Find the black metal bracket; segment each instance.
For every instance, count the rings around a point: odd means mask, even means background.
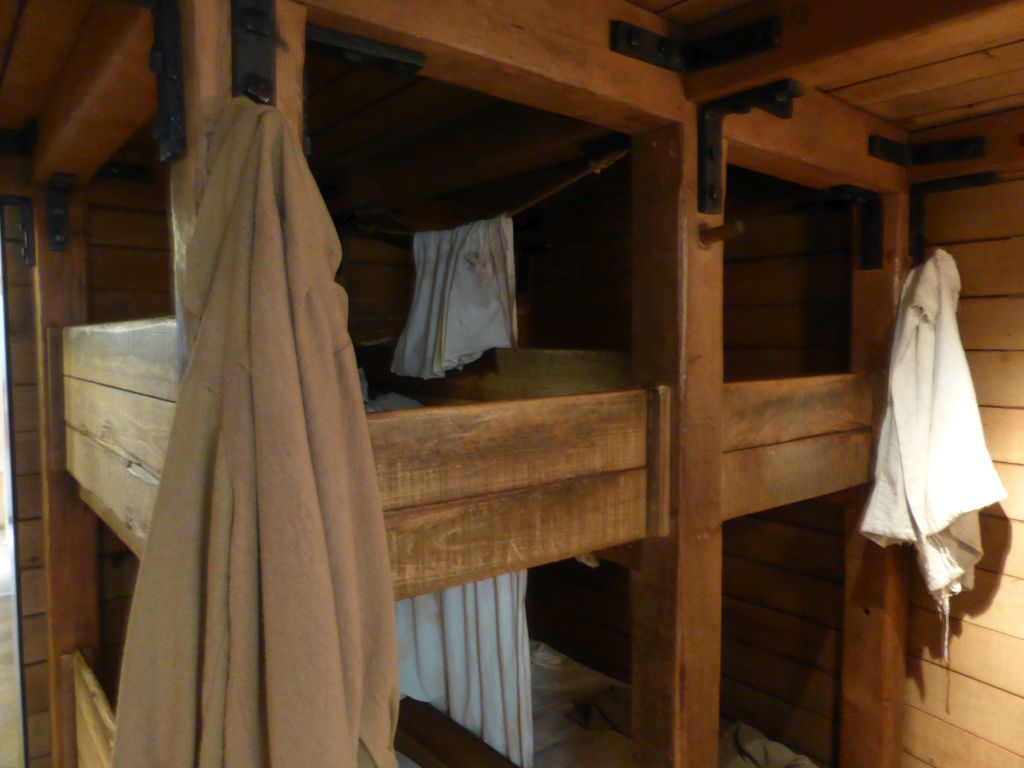
[[[306,36],[308,50],[322,55],[334,57],[356,64],[365,64],[382,68],[393,72],[414,74],[426,65],[426,56],[417,51],[387,44],[314,25],[307,25]]]
[[[985,172],[918,183],[910,185],[909,227],[909,247],[912,261],[915,266],[923,263],[925,251],[925,238],[924,231],[926,207],[924,198],[929,194],[990,185],[1003,180],[998,172]]]
[[[758,109],[783,119],[791,117],[793,112],[793,100],[803,94],[803,87],[796,81],[785,79],[709,102],[700,106],[698,125],[698,208],[701,213],[715,214],[722,212],[724,197],[724,160],[722,146],[724,118],[730,115],[749,113],[752,109]]]
[[[878,135],[871,135],[869,139],[868,152],[870,156],[892,163],[908,167],[936,163],[978,159],[984,157],[987,151],[987,140],[982,135],[957,139],[917,144],[906,144]]]
[[[861,205],[861,261],[860,268],[865,270],[880,269],[884,262],[884,210],[881,196],[878,192],[851,185],[840,185],[829,189],[829,198],[833,200]]]
[[[275,87],[276,71],[275,50],[278,42],[274,0],[231,0],[233,94],[246,96],[260,104],[275,104]]]
[[[702,70],[717,66],[776,48],[781,42],[782,23],[780,17],[774,16],[698,41],[678,41],[623,21],[612,21],[610,46],[613,51],[663,68],[682,73]]]
[[[156,0],[151,6],[154,28],[154,42],[150,56],[150,67],[156,78],[158,100],[157,111],[154,120],[154,134],[157,141],[160,161],[168,161],[183,157],[186,151],[186,114],[182,57],[181,24],[177,0]]]
[[[51,179],[46,188],[44,199],[47,218],[48,248],[53,251],[64,251],[69,250],[70,232],[69,197],[74,181],[74,176],[66,173],[56,173]]]

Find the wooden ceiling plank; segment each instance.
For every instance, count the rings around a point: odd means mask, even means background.
[[[413,140],[416,136],[443,124],[454,121],[479,110],[495,101],[491,98],[438,81],[421,79],[408,88],[384,101],[349,117],[333,130],[312,137],[311,165],[319,178],[331,177],[346,166]]]
[[[987,151],[983,158],[956,162],[938,163],[916,166],[910,170],[910,181],[914,183],[984,172],[995,172],[1009,174],[1024,172],[1024,109],[1017,109],[976,119],[911,133],[911,143],[923,143],[979,136],[984,136],[987,141]]]
[[[331,212],[398,207],[406,203],[434,199],[442,195],[550,165],[580,156],[579,143],[604,135],[605,129],[568,118],[507,103],[498,102],[466,118],[443,125],[419,137],[415,143],[375,155],[351,167],[346,175],[344,187],[332,201]]]
[[[931,89],[923,89],[916,93],[866,107],[867,111],[889,120],[898,120],[929,115],[960,107],[1003,98],[1024,92],[1024,66],[1016,69],[943,87]]]
[[[950,86],[1024,67],[1024,41],[1021,41],[960,56],[865,81],[831,91],[833,95],[855,106],[867,107],[927,90]]]
[[[609,24],[618,18],[663,34],[678,34],[669,21],[622,0],[566,0],[553,4],[547,0],[445,0],[374,0],[304,0],[310,9],[310,22],[419,51],[427,56],[427,63],[421,74],[506,99],[630,133],[685,120],[686,106],[680,75],[610,51]]]
[[[932,128],[979,118],[984,116],[1016,109],[1024,105],[1024,93],[1018,93],[995,99],[967,104],[938,112],[907,118],[900,121],[899,125],[905,129],[913,132],[922,131]]]
[[[699,38],[772,15],[781,17],[783,25],[781,43],[778,48],[713,68],[686,75],[687,96],[698,103],[788,76],[828,90],[1020,39],[1020,19],[1024,14],[1024,0],[929,0],[896,0],[853,2],[846,0],[757,0],[688,30],[692,37]]]
[[[91,0],[25,0],[17,25],[7,64],[0,83],[0,128],[21,129],[26,122],[38,115],[72,47],[91,5]],[[12,6],[16,3],[6,2]]]
[[[341,77],[319,92],[307,98],[306,126],[310,135],[314,137],[333,128],[348,117],[403,90],[416,80],[415,75],[395,73],[372,67],[361,67]]]
[[[823,188],[841,184],[852,184],[881,192],[905,190],[907,176],[905,168],[868,156],[867,149],[870,134],[879,134],[903,143],[907,140],[906,132],[815,89],[810,89],[794,102],[794,115],[788,119],[779,119],[761,111],[729,117],[724,121],[724,134],[728,142],[729,163],[813,188]]]
[[[704,21],[714,16],[729,12],[741,6],[750,0],[684,0],[672,4],[667,8],[658,12],[662,15],[679,23],[692,24]]]
[[[72,173],[78,185],[85,185],[105,162],[151,118],[156,108],[155,80],[149,69],[149,53],[153,40],[152,17],[146,8],[108,0],[94,5],[64,68],[39,117],[37,146],[33,157],[33,180],[44,184],[57,172]]]

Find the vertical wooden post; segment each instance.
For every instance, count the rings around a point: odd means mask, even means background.
[[[37,265],[34,276],[37,320],[36,333],[39,373],[41,474],[47,606],[49,682],[51,713],[52,761],[55,766],[69,766],[74,753],[67,750],[68,735],[60,706],[65,697],[60,658],[79,649],[87,657],[94,656],[99,644],[99,624],[97,519],[78,498],[75,482],[65,470],[65,453],[60,328],[87,321],[85,205],[74,202],[70,207],[70,234],[68,251],[52,251],[47,247],[46,214],[37,199],[34,212]]]
[[[907,553],[897,546],[883,549],[865,539],[857,529],[868,489],[862,488],[849,493],[845,513],[846,530],[843,647],[841,691],[840,766],[872,766],[876,768],[899,768],[902,764],[902,719],[907,645],[908,595]],[[882,270],[854,270],[852,315],[851,368],[857,372],[876,371],[881,375],[887,369],[893,322],[898,304],[900,288],[908,266],[908,230],[909,198],[905,192],[885,196],[885,256]],[[885,389],[880,380],[876,402],[876,424],[880,424],[885,402]]]
[[[175,298],[175,313],[178,319],[179,363],[182,372],[189,358],[188,342],[191,330],[185,327],[181,296],[187,270],[186,253],[209,170],[209,144],[218,116],[232,96],[230,3],[226,0],[180,0],[186,109],[187,155],[173,165],[170,182],[170,210]],[[276,16],[279,42],[276,66],[276,103],[301,138],[302,134],[304,94],[303,74],[305,49],[306,7],[295,0],[276,0]]]
[[[722,555],[721,542],[721,397],[723,381],[722,306],[722,245],[700,246],[699,225],[717,226],[722,217],[701,217],[696,211],[696,140],[685,132],[696,128],[695,114],[686,126],[676,125],[634,137],[632,157],[633,301],[633,367],[639,383],[672,388],[671,485],[672,532],[667,538],[645,540],[640,568],[632,572],[633,734],[637,757],[646,768],[717,766],[720,674]]]

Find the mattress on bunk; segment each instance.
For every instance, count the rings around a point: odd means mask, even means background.
[[[632,758],[631,739],[615,728],[625,725],[622,713],[614,711],[624,705],[628,713],[629,687],[562,654],[542,643],[534,641],[531,646],[534,738],[534,768],[581,768],[586,765],[604,768],[640,768]],[[722,720],[719,762],[720,768],[816,768],[812,761],[769,739],[751,726]],[[417,764],[405,756],[399,755],[399,768],[420,768]],[[587,712],[596,702],[598,712]],[[580,722],[588,719],[591,724],[586,728]]]

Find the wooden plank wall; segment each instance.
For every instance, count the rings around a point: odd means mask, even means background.
[[[947,768],[971,765],[1004,767],[1024,765],[1024,599],[1024,259],[1024,180],[930,196],[926,203],[926,236],[929,243],[943,245],[956,257],[962,280],[960,328],[975,382],[989,448],[1009,493],[1008,501],[983,511],[982,526],[985,555],[977,572],[975,592],[953,599],[951,663],[948,673],[941,664],[941,626],[919,577],[915,573],[911,607],[908,676],[905,693],[905,766]]]
[[[747,233],[725,243],[725,374],[727,380],[764,378],[848,371],[849,329],[849,258],[851,237],[849,208],[815,213],[783,213],[745,218]]]
[[[13,402],[11,418],[14,435],[13,453],[16,502],[16,527],[20,597],[20,625],[30,768],[49,766],[50,744],[50,714],[48,684],[45,583],[40,469],[37,364],[34,332],[35,302],[32,280],[32,268],[24,265],[19,238],[21,214],[19,206],[4,204],[3,209],[5,241],[3,245],[4,268],[6,281],[5,307],[9,341],[10,367]]]
[[[165,197],[156,185],[146,199],[134,200],[132,210],[112,205],[90,205],[88,209],[88,256],[89,322],[109,322],[173,314],[171,267]],[[112,700],[116,699],[118,677],[129,608],[139,561],[107,527],[101,525],[100,543],[101,651],[95,671],[103,687]]]
[[[726,522],[723,533],[723,638],[721,711],[725,718],[743,720],[824,765],[836,765],[843,589],[843,517],[840,505],[813,500]],[[732,173],[728,201],[737,200],[735,215],[746,223],[747,233],[725,243],[725,373],[727,381],[848,371],[851,228],[851,210],[815,208],[799,212],[771,213],[773,201],[799,198],[801,191],[756,174]]]

